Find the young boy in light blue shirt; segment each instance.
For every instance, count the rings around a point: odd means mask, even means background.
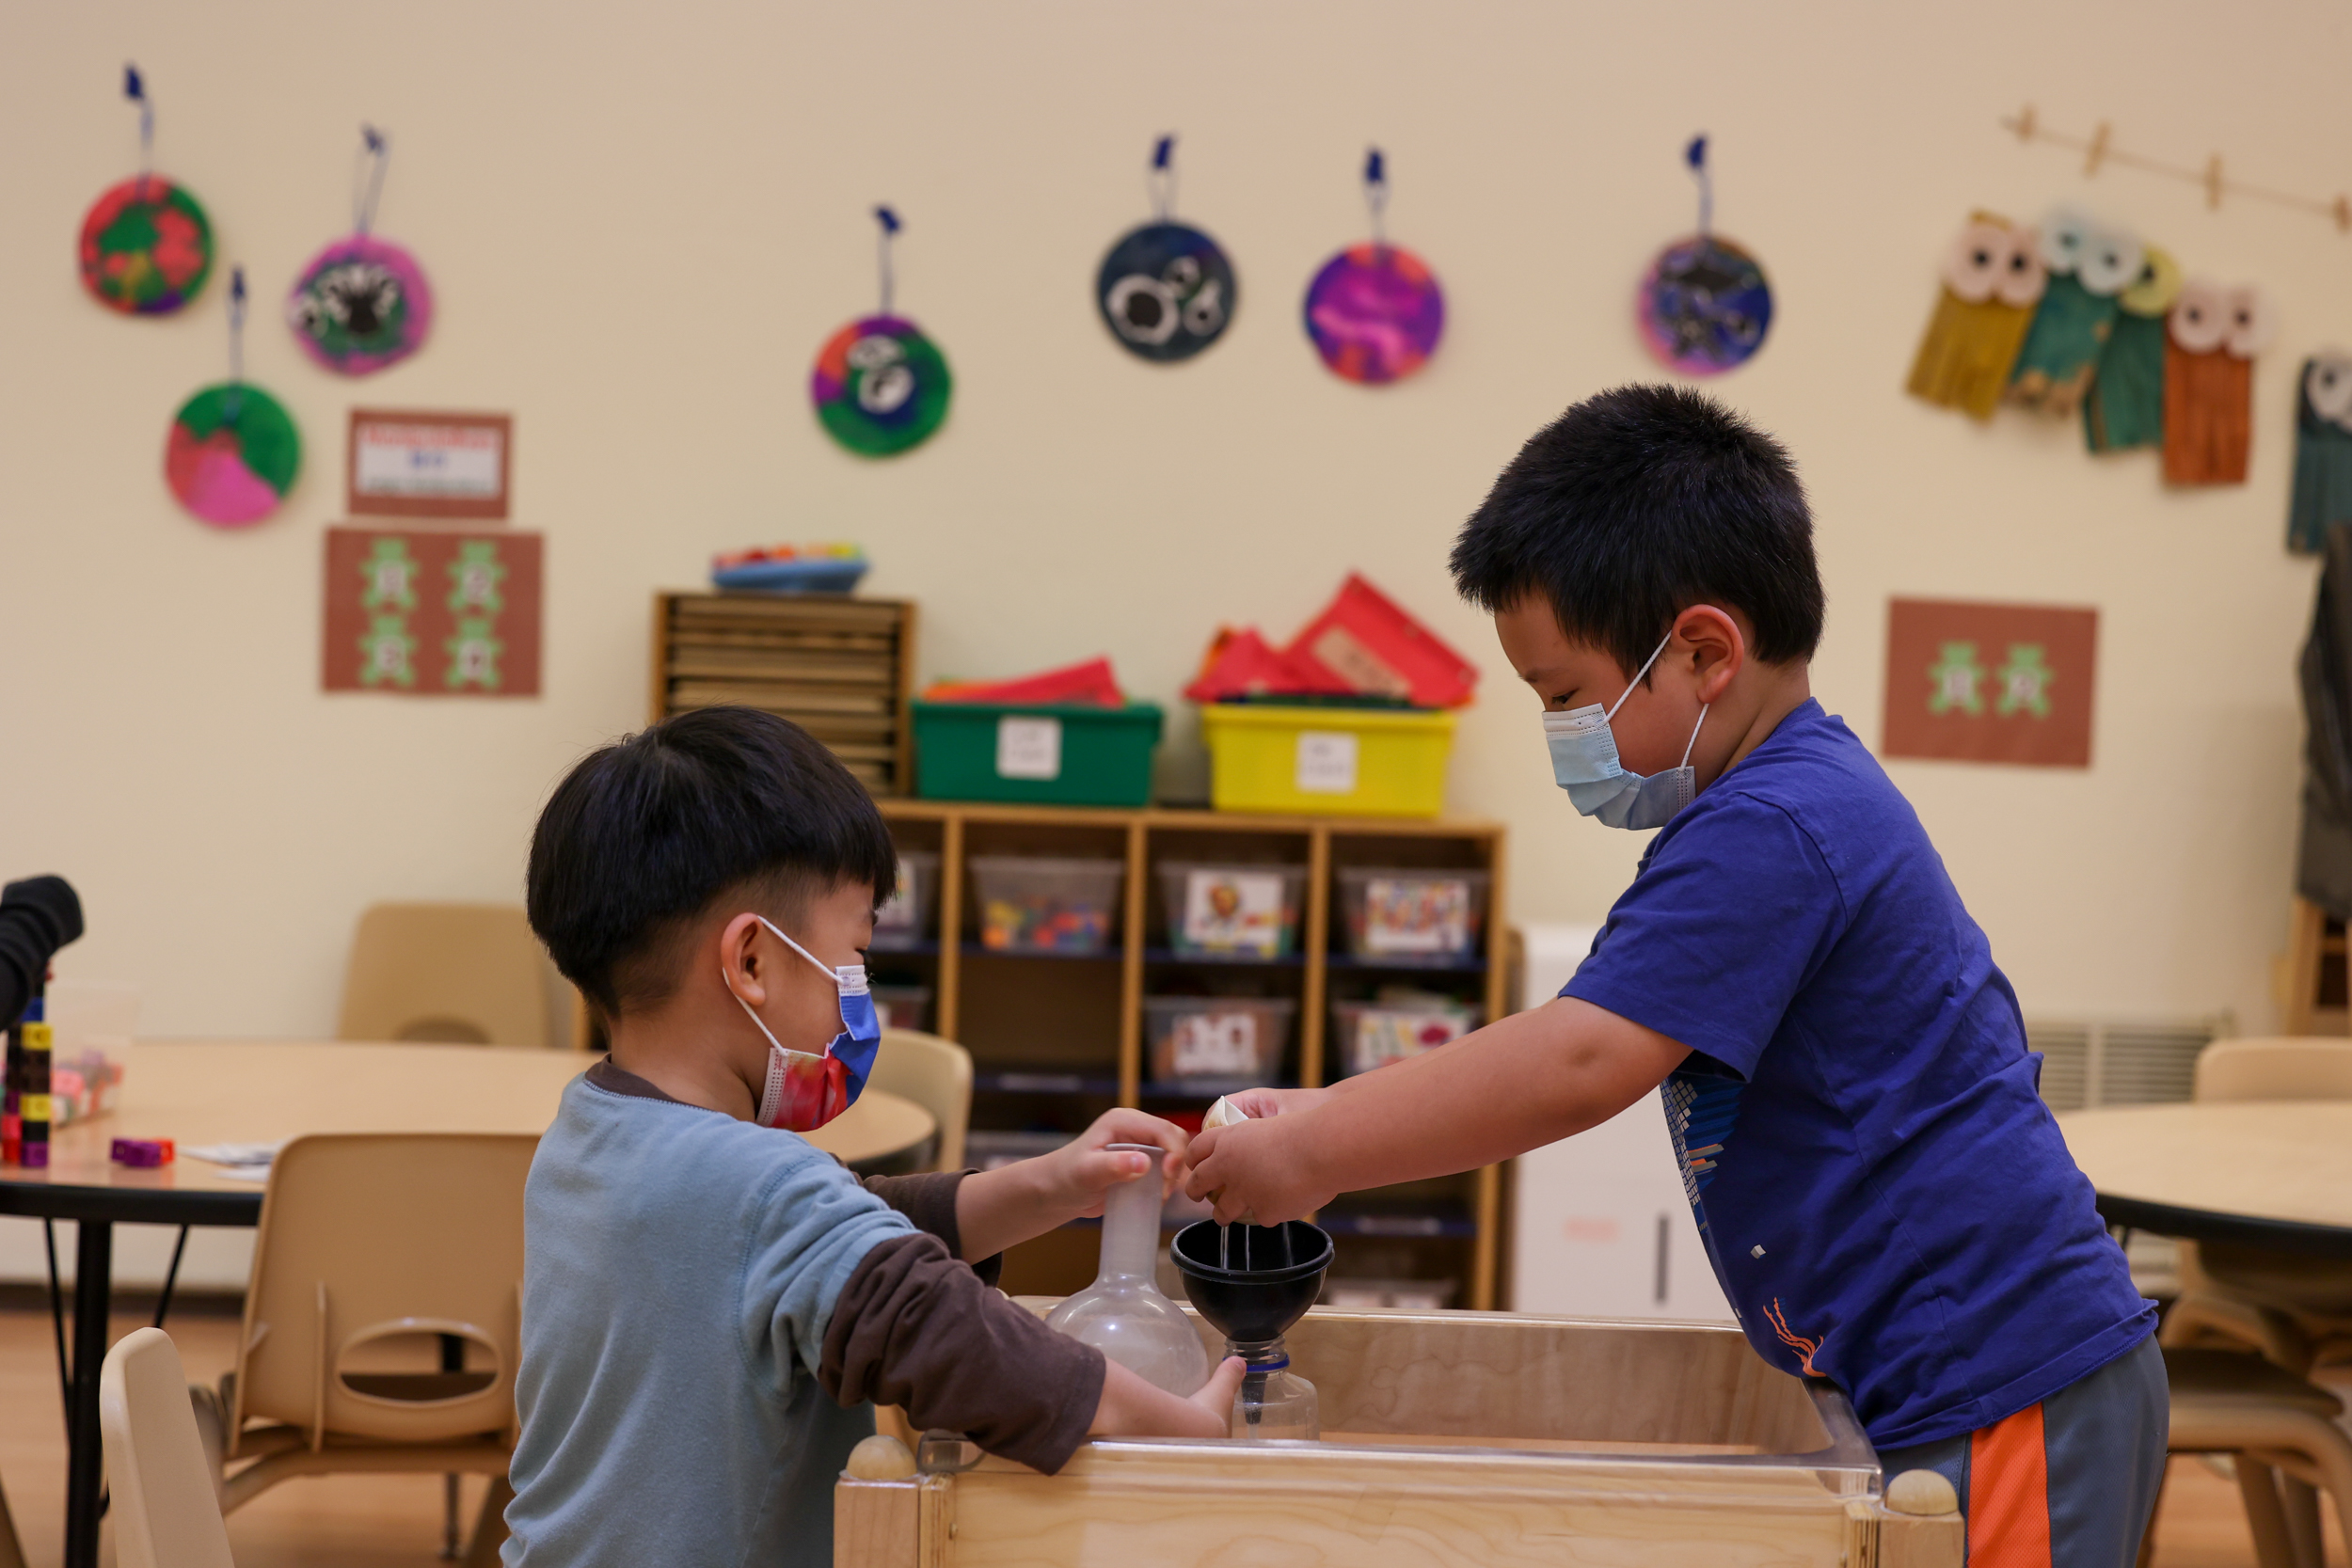
[[[880,1040],[862,962],[875,909],[896,883],[896,848],[872,800],[826,749],[784,719],[720,707],[681,715],[588,757],[555,790],[534,833],[528,877],[532,926],[605,1022],[612,1053],[567,1087],[529,1176],[517,1446],[503,1560],[512,1568],[641,1568],[647,1563],[830,1565],[833,1484],[855,1441],[874,1431],[869,1400],[903,1405],[917,1427],[961,1430],[991,1450],[1052,1472],[1090,1434],[1224,1436],[1242,1366],[1230,1358],[1192,1399],[1177,1398],[1043,1324],[991,1288],[997,1253],[1100,1206],[1106,1188],[1139,1177],[1150,1160],[1107,1143],[1160,1143],[1172,1168],[1186,1146],[1180,1129],[1134,1110],[1112,1111],[1062,1151],[995,1171],[858,1180],[803,1137],[855,1101]]]

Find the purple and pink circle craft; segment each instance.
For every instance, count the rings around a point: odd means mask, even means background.
[[[1304,301],[1305,328],[1327,367],[1341,377],[1365,385],[1383,385],[1408,377],[1425,365],[1438,342],[1444,325],[1443,294],[1430,268],[1414,254],[1396,245],[1368,242],[1351,246],[1329,260],[1312,279]]]
[[[369,373],[402,360],[422,345],[432,322],[432,293],[420,265],[406,248],[362,233],[327,245],[304,269],[287,301],[287,318],[299,341],[314,361],[329,370],[354,375]]]

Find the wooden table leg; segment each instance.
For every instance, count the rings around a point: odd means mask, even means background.
[[[66,1568],[97,1568],[103,1477],[103,1441],[98,1418],[100,1374],[108,1347],[111,1282],[111,1222],[84,1219],[78,1222],[75,1274],[64,1564]]]

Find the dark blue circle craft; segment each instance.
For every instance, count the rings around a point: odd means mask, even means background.
[[[1759,263],[1740,245],[1720,236],[1699,235],[1678,241],[1661,251],[1640,284],[1637,311],[1644,339],[1661,362],[1680,373],[1697,376],[1719,373],[1741,365],[1760,348],[1772,319],[1772,295]]]
[[[1188,358],[1217,340],[1232,318],[1238,298],[1232,266],[1216,242],[1200,230],[1177,223],[1155,223],[1137,228],[1121,238],[1106,256],[1098,274],[1097,299],[1104,322],[1119,343],[1140,357],[1164,363]]]

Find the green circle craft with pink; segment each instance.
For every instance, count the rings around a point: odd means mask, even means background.
[[[224,383],[203,388],[184,403],[175,416],[166,453],[167,482],[184,508],[200,519],[218,526],[241,526],[260,521],[276,511],[298,476],[302,450],[297,429],[284,407],[266,392],[246,383]]]
[[[159,176],[142,175],[123,181],[103,193],[86,215],[78,248],[80,273],[87,292],[109,308],[127,313],[160,314],[177,311],[198,295],[215,258],[208,218],[201,205],[184,189]]]

